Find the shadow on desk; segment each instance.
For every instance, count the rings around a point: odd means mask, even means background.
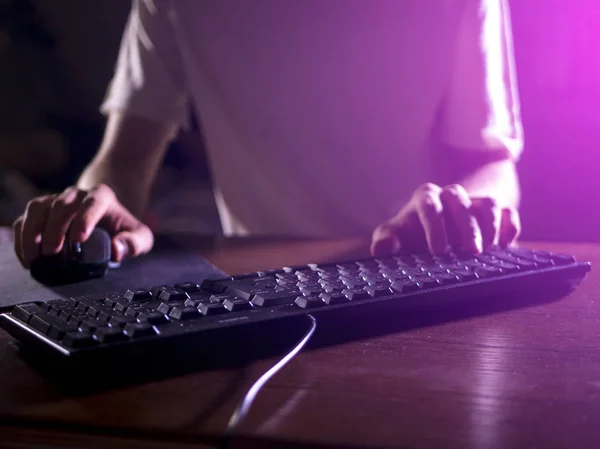
[[[285,319],[211,331],[200,337],[179,345],[174,352],[171,347],[161,348],[158,344],[129,357],[124,357],[117,360],[98,357],[77,364],[60,359],[41,358],[38,354],[31,354],[14,346],[21,357],[43,376],[68,395],[77,396],[203,371],[218,369],[234,369],[239,373],[213,403],[206,406],[206,415],[226,401],[240,383],[246,381],[244,367],[258,359],[282,357],[301,339],[308,329],[310,321],[301,315]],[[547,292],[541,292],[538,286],[535,292],[520,291],[518,295],[497,297],[490,295],[483,301],[479,298],[469,298],[430,307],[415,305],[401,308],[388,301],[373,304],[367,309],[352,307],[321,312],[318,316],[317,331],[304,351],[310,351],[329,346],[339,345],[352,341],[363,340],[456,321],[544,304],[564,298],[572,289],[566,286],[560,289],[549,287]]]

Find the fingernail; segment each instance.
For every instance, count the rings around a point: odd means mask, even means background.
[[[378,256],[392,254],[396,253],[400,251],[400,242],[398,238],[392,235],[383,238],[374,242],[373,249],[374,255]]]
[[[481,237],[478,237],[475,242],[475,246],[479,254],[483,252],[483,241]]]
[[[128,247],[126,243],[119,239],[115,239],[115,243],[116,255],[115,261],[122,261],[128,254]]]

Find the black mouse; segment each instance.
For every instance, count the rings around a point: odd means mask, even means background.
[[[33,278],[46,285],[57,285],[70,284],[104,276],[111,265],[111,238],[108,232],[97,226],[86,241],[82,243],[74,243],[66,240],[61,251],[57,255],[47,256],[41,255],[31,263],[30,272]]]

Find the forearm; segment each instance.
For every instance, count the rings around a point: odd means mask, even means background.
[[[147,206],[152,186],[161,163],[169,141],[174,129],[172,125],[156,123],[142,119],[114,114],[109,118],[101,148],[93,160],[84,171],[77,183],[79,187],[87,190],[101,183],[107,184],[114,190],[120,202],[139,218],[143,215]]]

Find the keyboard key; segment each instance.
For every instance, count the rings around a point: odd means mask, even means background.
[[[13,308],[12,313],[11,311],[12,316],[18,319],[23,322],[28,323],[32,316],[38,313],[43,312],[39,305],[31,303],[32,304],[25,304],[19,305]]]
[[[496,256],[484,254],[483,255],[477,256],[477,259],[482,262],[486,264],[492,265],[496,265],[496,263],[500,260],[495,257]]]
[[[365,279],[368,285],[372,286],[380,284],[385,283],[388,285],[392,282],[398,279],[396,279],[392,280],[386,278],[382,276],[376,276]],[[400,279],[407,276],[405,276],[397,278]]]
[[[294,303],[299,307],[305,309],[310,309],[326,305],[323,299],[316,295],[312,296],[299,296],[295,299]]]
[[[392,282],[399,278],[403,276],[403,272],[393,272],[383,271],[383,272],[379,274],[378,279],[381,280],[382,278],[389,281],[390,282]]]
[[[232,281],[231,277],[217,280],[204,281],[202,285],[204,289],[205,288],[215,293],[223,293],[231,283]]]
[[[492,266],[483,266],[475,269],[475,274],[480,278],[487,278],[491,277],[500,276],[502,273],[500,269],[500,268]]]
[[[67,301],[62,299],[57,299],[49,301],[46,303],[48,310],[53,307],[61,307],[67,304]]]
[[[156,325],[168,322],[168,319],[166,315],[157,311],[146,313],[140,313],[137,317],[137,321],[141,322],[145,322]]]
[[[511,254],[517,257],[529,258],[533,256],[536,252],[535,251],[528,248],[510,247],[504,251]],[[542,251],[536,251],[539,255]]]
[[[139,303],[129,307],[126,309],[125,314],[131,316],[135,318],[137,317],[139,313],[148,312],[152,311],[151,309],[146,306],[142,305]]]
[[[248,300],[251,298],[253,291],[261,291],[261,288],[256,288],[252,285],[248,284],[240,284],[236,285],[231,285],[225,290],[225,294],[230,296],[237,297]]]
[[[88,347],[97,344],[97,342],[93,337],[92,333],[88,332],[68,332],[62,340],[62,344],[68,347],[77,348]]]
[[[294,284],[297,280],[297,277],[294,275],[290,273],[278,273],[277,275],[276,273],[276,278],[282,281],[290,282],[294,282]]]
[[[114,305],[113,310],[117,312],[124,312],[129,306],[129,302],[125,300],[118,300],[120,301],[116,301]]]
[[[249,301],[241,299],[226,299],[223,303],[224,307],[231,312],[235,312],[252,309],[252,305]]]
[[[162,301],[174,301],[179,300],[184,301],[189,298],[188,294],[183,290],[167,287],[168,288],[163,288],[161,292],[159,293],[158,298]]]
[[[396,281],[391,284],[391,288],[396,291],[400,293],[405,293],[417,291],[422,289],[422,285],[414,280],[402,280],[400,281]]]
[[[369,295],[369,296],[374,298],[377,297],[385,296],[389,295],[393,292],[392,291],[388,286],[383,286],[380,285],[376,286],[368,286],[364,287],[364,289]]]
[[[320,285],[318,286],[313,286],[302,288],[300,289],[300,293],[305,296],[317,295],[323,292],[324,290]]]
[[[362,287],[364,287],[368,283],[359,277],[354,277],[350,278],[346,277],[344,277],[340,279],[344,285],[349,288]]]
[[[108,322],[111,326],[116,327],[123,327],[128,323],[130,323],[135,322],[135,318],[129,315],[118,315],[110,318],[109,322]]]
[[[107,324],[109,320],[112,316],[109,316],[104,313],[100,313],[99,315],[95,317],[95,319],[106,324]]]
[[[128,339],[124,333],[122,327],[103,327],[97,329],[94,333],[94,337],[101,343],[105,343],[121,341]]]
[[[199,285],[195,283],[191,282],[186,282],[182,283],[179,283],[174,286],[175,288],[186,292],[187,293],[191,293],[200,292],[201,289]]]
[[[106,322],[107,322],[114,316],[120,315],[120,313],[112,310],[108,310],[106,311],[102,311],[95,317],[99,320],[102,320]]]
[[[460,279],[457,275],[448,273],[449,272],[445,272],[443,273],[436,273],[434,274],[434,278],[438,281],[440,285],[448,285],[455,284],[460,282]]]
[[[171,301],[163,302],[158,306],[156,310],[161,313],[165,315],[168,315],[173,308],[176,307],[184,307],[185,305],[185,301],[183,300],[178,300],[174,301]]]
[[[366,299],[370,298],[370,296],[368,292],[361,288],[354,288],[352,289],[345,289],[341,292],[348,298],[349,301],[353,301]]]
[[[236,296],[231,294],[226,293],[223,293],[219,294],[211,295],[209,301],[213,303],[221,303],[225,301],[226,300],[236,298]]]
[[[106,323],[102,321],[95,319],[91,318],[87,318],[80,321],[79,320],[78,326],[81,331],[85,331],[93,333],[95,330],[106,325]]]
[[[357,261],[356,264],[359,268],[359,269],[374,270],[376,271],[379,267],[379,265],[373,260],[369,259],[361,261]]]
[[[345,263],[335,264],[339,271],[340,270],[356,271],[359,267],[359,265],[355,262],[347,262],[349,263]]]
[[[328,305],[340,304],[349,302],[349,300],[340,290],[339,292],[329,293],[322,293],[319,295],[323,302]]]
[[[576,262],[576,258],[571,255],[565,254],[553,254],[552,257],[555,262],[556,265],[567,265]]]
[[[273,278],[263,278],[254,281],[254,288],[259,289],[267,289],[275,287],[277,284],[276,280]]]
[[[184,320],[195,318],[201,316],[200,312],[197,308],[193,307],[175,307],[170,311],[169,317],[173,319]]]
[[[229,311],[220,303],[202,303],[198,308],[201,314],[207,316],[221,314]]]
[[[441,283],[436,279],[425,275],[413,278],[413,281],[418,283],[421,284],[422,288],[426,289],[438,287]]]
[[[77,326],[82,320],[90,318],[89,317],[89,315],[79,312],[75,311],[72,315],[68,316],[66,320],[67,322],[76,324]]]
[[[265,307],[269,307],[288,304],[293,304],[297,294],[292,291],[277,292],[271,291],[264,291],[259,294],[255,295],[252,299],[252,303],[256,306]]]
[[[33,316],[29,322],[29,325],[43,334],[46,335],[49,331],[52,325],[58,322],[58,318],[47,313],[40,313]]]
[[[170,286],[166,285],[158,285],[160,286],[155,286],[150,289],[151,294],[154,298],[158,298],[160,294],[163,290],[167,288],[171,288]]]
[[[115,308],[114,307],[117,303],[117,298],[106,298],[105,300],[104,298],[103,305],[104,305],[111,308]]]
[[[124,294],[124,298],[130,301],[139,302],[148,301],[153,298],[152,294],[149,290],[143,289],[138,289],[134,291],[129,290]]]
[[[71,308],[76,308],[79,303],[79,300],[75,298],[69,298],[65,301],[67,301],[67,306]]]
[[[324,284],[322,288],[323,292],[328,293],[340,292],[345,289],[345,286],[341,285]]]
[[[515,273],[520,271],[520,267],[518,265],[512,264],[504,261],[500,261],[495,265],[500,268],[503,273]]]
[[[129,323],[125,326],[124,333],[126,335],[133,338],[136,338],[156,335],[156,332],[153,326],[147,323],[141,323]]]
[[[90,306],[88,304],[81,302],[80,302],[77,307],[76,306],[75,312],[82,313],[86,313]]]
[[[53,324],[48,333],[49,337],[56,340],[60,340],[64,337],[66,333],[78,331],[78,327],[75,323],[61,322]]]
[[[533,261],[536,265],[537,267],[542,268],[546,268],[554,266],[554,264],[552,260],[548,258],[535,255],[533,257]]]
[[[47,311],[48,314],[57,317],[61,312],[61,311],[58,307],[54,306],[50,306]]]
[[[506,262],[516,265],[520,267],[520,271],[531,270],[535,269],[537,267],[533,261],[514,256],[510,254],[505,253],[498,250],[492,253],[499,259]]]
[[[97,317],[102,313],[103,313],[108,316],[108,315],[112,316],[113,312],[112,308],[108,307],[104,305],[93,305],[88,308],[86,313],[91,316],[93,317]]]
[[[470,281],[479,279],[478,278],[478,277],[474,272],[467,270],[456,270],[451,273],[458,276],[462,282]]]

